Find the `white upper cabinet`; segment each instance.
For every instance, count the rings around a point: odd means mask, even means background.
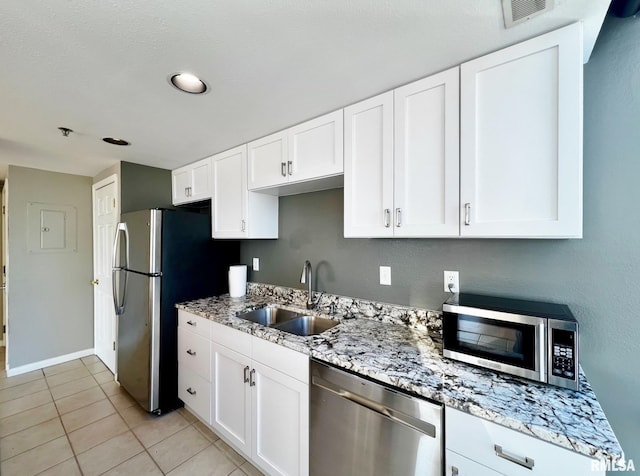
[[[461,237],[578,238],[582,235],[582,34],[581,24],[575,24],[463,64],[461,68]]]
[[[344,111],[345,152],[344,169],[344,237],[393,237],[392,221],[393,205],[393,92],[391,91],[347,107]]]
[[[334,112],[293,127],[288,130],[289,159],[291,166],[288,170],[289,182],[307,180],[343,173],[343,109]]]
[[[394,202],[394,237],[450,237],[459,235],[459,67],[448,70],[394,90],[395,107]]]
[[[213,188],[211,214],[212,212],[212,237],[217,238],[278,238],[278,198],[274,196],[249,192],[247,186],[247,146],[243,145],[211,157]]]
[[[211,199],[211,166],[210,157],[172,171],[172,203],[176,205]]]
[[[459,71],[457,67],[349,107],[345,109],[345,204],[344,227],[345,237],[427,237],[458,236],[459,232],[459,132]]]
[[[282,131],[248,143],[248,188],[251,190],[274,186],[286,182],[288,178],[288,142],[287,131]]]
[[[248,143],[248,190],[262,190],[293,183],[304,182],[343,174],[343,111],[339,110],[288,129]]]
[[[212,204],[212,237],[217,238],[230,238],[245,237],[247,230],[246,218],[247,214],[247,200],[246,145],[212,156],[213,185]]]

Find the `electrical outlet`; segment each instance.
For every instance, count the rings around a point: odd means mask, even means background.
[[[444,270],[444,292],[451,292],[456,293],[460,292],[459,279],[459,271],[448,271]],[[449,285],[453,285],[450,290]]]
[[[253,260],[252,267],[253,271],[259,271],[259,266],[260,268],[259,262],[259,258],[255,257]]]
[[[380,284],[383,285],[391,285],[391,268],[388,266],[380,266]]]

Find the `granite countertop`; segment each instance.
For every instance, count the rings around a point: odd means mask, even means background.
[[[436,320],[431,312],[354,300],[337,296],[321,296],[320,309],[328,312],[328,303],[338,304],[338,309],[345,312],[332,315],[321,312],[309,312],[299,305],[306,293],[288,288],[277,288],[266,285],[253,285],[251,294],[237,300],[226,295],[177,304],[178,308],[306,354],[312,357],[430,399],[587,456],[614,462],[623,461],[622,449],[582,369],[580,373],[580,388],[577,392],[508,376],[443,358]],[[339,320],[341,324],[319,335],[301,337],[238,318],[235,314],[268,304],[277,304],[283,307]]]

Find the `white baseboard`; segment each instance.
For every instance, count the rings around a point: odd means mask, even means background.
[[[32,371],[59,364],[94,354],[94,349],[90,348],[72,353],[36,362],[13,368],[7,367],[7,377],[15,376]]]

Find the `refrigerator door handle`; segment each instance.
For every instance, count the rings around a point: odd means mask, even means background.
[[[124,233],[125,239],[125,264],[124,268],[129,270],[129,236],[127,227],[126,223],[118,223],[116,230],[114,242],[112,261],[112,267],[115,269],[121,269],[117,261],[120,244],[120,237],[121,233]]]
[[[120,268],[113,268],[112,273],[112,287],[114,306],[116,316],[122,315],[124,313],[126,301],[126,293],[128,277],[128,272]],[[122,297],[118,296],[118,287],[116,283],[116,277],[118,272],[124,271],[124,277]]]
[[[118,254],[120,247],[120,237],[123,232],[125,236],[125,264],[124,269],[129,269],[129,237],[126,223],[118,223],[114,240],[112,278],[112,289],[115,313],[118,316],[123,314],[125,309],[126,293],[128,274],[125,270],[124,279],[122,297],[118,296],[118,292],[119,288],[117,284],[116,276],[118,271],[123,271],[122,267],[116,265],[121,264],[117,262]]]

